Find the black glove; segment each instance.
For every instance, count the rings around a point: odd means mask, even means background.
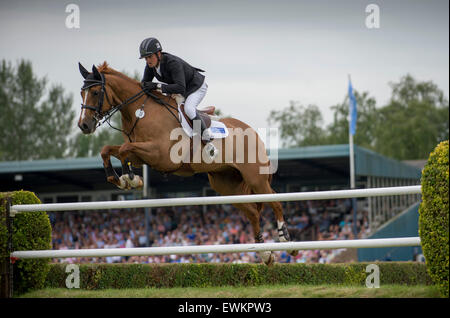
[[[152,82],[150,81],[146,82],[142,81],[141,84],[142,89],[147,90],[145,91],[149,91],[157,89],[157,83]]]

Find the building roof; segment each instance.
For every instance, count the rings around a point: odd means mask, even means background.
[[[416,179],[421,177],[421,169],[416,166],[409,165],[397,160],[389,158],[370,150],[354,145],[355,163],[355,174],[358,176],[365,176]],[[312,146],[298,148],[280,149],[278,152],[278,160],[285,160],[320,159],[328,159],[329,164],[337,158],[345,158],[349,164],[348,160],[350,151],[348,143],[341,145]],[[271,158],[275,157],[271,153]]]
[[[413,178],[420,177],[423,162],[421,161],[421,165],[413,165],[409,162],[402,162],[389,158],[367,149],[355,145],[354,149],[355,157],[355,175],[366,176],[392,177],[401,178]],[[96,169],[103,168],[103,163],[100,156],[95,157],[56,159],[0,162],[0,173],[18,173],[44,171],[56,171],[90,169]],[[327,159],[331,162],[333,158],[349,158],[349,144],[339,145],[313,146],[294,148],[279,149],[277,155],[274,151],[270,153],[270,159],[287,160]],[[117,168],[121,167],[120,161],[111,156],[112,165]]]
[[[96,190],[115,187],[106,182],[102,160],[99,154],[98,156],[88,158],[76,158],[45,160],[19,161],[0,162],[0,191],[9,191],[21,186],[34,191],[36,187],[44,191],[55,191],[69,185],[73,189]],[[337,184],[346,185],[349,181],[349,145],[344,144],[283,149],[270,153],[271,160],[278,159],[277,171],[274,175],[274,182],[280,184],[294,183],[300,185],[316,185]],[[364,148],[355,146],[355,172],[357,180],[368,176],[377,177],[412,179],[420,180],[421,169],[386,157]],[[149,175],[150,183],[164,191],[176,190],[182,187],[186,189],[200,187],[207,183],[207,174],[199,174],[188,178],[171,175],[165,175],[149,168]],[[119,160],[112,158],[113,167],[120,169],[121,165]],[[17,174],[23,174],[23,180],[22,185],[14,179]],[[140,175],[141,169],[135,169]]]
[[[18,173],[44,171],[61,171],[68,170],[91,169],[103,168],[103,163],[101,157],[96,157],[78,158],[56,159],[37,160],[19,161],[0,162],[0,173]],[[121,167],[120,161],[112,157],[112,162],[114,167]]]

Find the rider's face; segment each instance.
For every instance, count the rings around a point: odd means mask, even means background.
[[[156,67],[158,63],[158,59],[156,55],[157,54],[152,54],[152,55],[145,57],[145,60],[147,64],[150,68]]]

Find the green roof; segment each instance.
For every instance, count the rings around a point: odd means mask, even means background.
[[[96,157],[80,158],[54,159],[39,160],[17,161],[0,162],[0,173],[18,173],[42,171],[54,171],[73,170],[94,169],[103,168],[103,162],[100,156]],[[120,161],[114,158],[110,158],[114,166],[121,167]]]
[[[361,176],[388,177],[414,179],[420,179],[421,175],[421,169],[394,159],[389,158],[368,149],[354,145],[355,163],[355,174]],[[278,160],[291,160],[312,159],[349,157],[350,150],[348,144],[337,145],[313,146],[294,148],[278,149]],[[274,158],[274,154],[271,154],[270,158]]]
[[[420,179],[421,174],[421,170],[418,168],[393,159],[388,158],[370,150],[355,145],[354,149],[355,157],[355,171],[357,176],[369,176]],[[42,160],[18,161],[0,162],[0,173],[20,173],[42,171],[85,170],[83,169],[103,169],[103,163],[100,155],[95,157]],[[285,160],[319,159],[345,158],[349,156],[349,144],[339,145],[311,146],[306,147],[278,149],[278,160],[282,161]],[[121,165],[119,160],[112,158],[113,167],[120,167]],[[271,152],[270,158],[275,158],[275,153]]]
[[[337,157],[349,157],[349,145],[325,145],[323,146],[311,146],[295,148],[286,148],[278,150],[278,160],[301,159],[324,158]],[[271,153],[271,159],[273,156]]]
[[[413,179],[421,179],[421,169],[411,165],[381,155],[373,151],[360,147],[355,146],[355,170],[357,175],[373,176],[380,177],[389,177]]]

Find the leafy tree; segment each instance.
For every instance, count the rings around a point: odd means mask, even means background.
[[[309,105],[305,107],[299,103],[294,101],[290,101],[290,106],[280,111],[271,111],[268,121],[270,126],[276,124],[280,130],[280,139],[281,137],[283,147],[296,147],[312,145],[324,144],[325,142],[326,133],[321,127],[323,123],[323,118],[321,113],[317,106],[313,105]]]
[[[31,61],[20,60],[14,68],[9,61],[2,60],[0,66],[0,108],[2,112],[0,119],[0,130],[2,138],[0,138],[0,160],[23,160],[53,158],[60,158],[66,155],[68,148],[68,136],[71,130],[74,117],[74,113],[71,109],[72,105],[72,96],[65,94],[62,85],[52,85],[48,91],[46,90],[47,78],[38,78],[33,72]]]
[[[280,137],[283,139],[283,146],[294,147],[314,145],[335,144],[344,144],[348,143],[348,98],[341,103],[330,107],[334,113],[333,122],[329,125],[323,128],[323,118],[321,113],[317,106],[311,105],[304,107],[298,102],[291,101],[290,106],[280,111],[272,111],[268,120],[270,124],[276,123],[281,131]],[[375,99],[369,96],[367,92],[360,94],[355,90],[355,95],[358,105],[358,110],[357,133],[355,137],[355,143],[368,148],[373,148],[374,139],[373,135],[376,124],[376,116]]]
[[[442,92],[433,82],[418,82],[410,75],[406,75],[397,83],[390,83],[392,90],[392,96],[389,104],[379,110],[378,115],[378,119],[380,123],[376,131],[377,138],[375,148],[381,154],[401,160],[426,158],[439,142],[449,138],[449,105]]]
[[[354,93],[357,103],[357,110],[358,114],[357,119],[357,126],[356,133],[354,137],[354,143],[369,149],[373,149],[376,137],[375,132],[377,124],[377,117],[376,100],[372,97],[370,97],[368,92],[359,93],[356,89]],[[349,142],[349,120],[348,122],[349,111],[348,98],[346,98],[343,103],[331,106],[331,108],[334,112],[333,121],[326,129],[327,135],[326,140],[326,144],[345,144]]]
[[[390,83],[392,94],[390,102],[381,108],[377,108],[375,99],[366,92],[361,93],[354,91],[357,102],[358,119],[356,133],[354,137],[355,144],[375,151],[391,158],[401,160],[426,158],[438,142],[449,139],[449,104],[442,91],[432,82],[418,82],[411,75],[406,75],[397,83]],[[330,106],[334,113],[333,122],[325,128],[321,128],[323,121],[320,111],[314,106],[303,107],[299,102],[290,102],[290,106],[280,111],[272,111],[268,120],[269,124],[277,123],[281,131],[281,136],[283,146],[291,147],[328,144],[344,144],[348,143],[349,134],[348,129],[349,125],[348,118],[349,107],[347,97],[342,103]]]
[[[112,129],[105,123],[103,127],[97,129],[93,134],[85,135],[79,131],[76,135],[71,141],[70,147],[72,150],[71,156],[76,157],[90,157],[99,155],[99,154],[104,145],[119,145],[125,143],[121,132]],[[121,128],[121,120],[120,113],[116,113],[111,120],[111,125],[117,128]]]

